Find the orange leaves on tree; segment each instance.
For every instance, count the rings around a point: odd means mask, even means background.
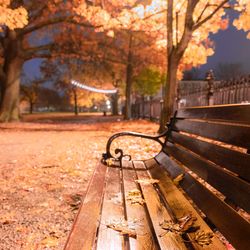
[[[248,32],[247,37],[249,40],[250,38],[250,5],[250,1],[248,0],[238,0],[239,4],[238,9],[241,13],[238,19],[234,20],[233,24],[237,27],[236,28],[240,30],[241,29],[245,31],[246,32]]]
[[[108,36],[115,39],[116,37],[116,33],[120,30],[126,30],[130,32],[143,32],[148,35],[148,38],[154,38],[154,46],[153,50],[157,50],[161,53],[165,51],[167,44],[167,35],[166,12],[168,7],[166,0],[138,1],[116,1],[108,0],[104,1],[105,5],[98,4],[96,5],[88,5],[85,1],[74,9],[77,14],[83,17],[92,24],[97,27],[96,31],[101,32],[105,31]],[[228,20],[224,8],[220,8],[213,17],[193,32],[192,38],[179,68],[183,70],[187,67],[200,65],[206,63],[207,57],[213,55],[213,47],[208,44],[204,45],[204,42],[207,40],[210,33],[215,33],[222,29],[226,29],[228,25]],[[174,7],[173,14],[173,40],[174,46],[180,41],[184,33],[185,19],[188,2],[187,0],[180,1],[174,0],[173,3]],[[193,16],[194,22],[198,22],[213,12],[218,4],[218,1],[214,0],[210,0],[208,5],[208,0],[200,0],[195,9]]]
[[[12,9],[9,7],[10,3],[10,0],[0,0],[0,14],[1,12],[0,19],[0,25],[6,25],[9,29],[13,30],[17,28],[22,28],[26,25],[28,24],[28,14],[25,8],[21,7],[15,8],[17,9]],[[0,26],[0,32],[2,28]]]

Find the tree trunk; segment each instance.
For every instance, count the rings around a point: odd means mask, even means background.
[[[78,101],[77,90],[75,89],[73,90],[74,98],[74,114],[77,115],[78,115]]]
[[[144,120],[145,116],[145,97],[146,96],[142,95],[142,117]]]
[[[173,30],[174,20],[173,16],[174,12],[174,0],[167,0],[167,6],[168,4],[167,13],[167,58],[168,62],[167,71],[167,77],[166,84],[164,92],[164,99],[163,108],[161,113],[160,124],[159,132],[163,132],[167,123],[172,115],[174,110],[175,99],[177,92],[177,72],[179,64],[185,52],[192,37],[192,33],[194,32],[194,25],[193,14],[196,7],[199,2],[200,1],[196,0],[188,1],[187,6],[185,17],[184,31],[180,40],[176,37],[175,45],[173,40],[174,34],[174,28]],[[178,31],[178,25],[176,22],[177,26]]]
[[[127,120],[131,119],[131,100],[132,84],[132,69],[131,65],[128,65],[127,68],[127,72],[126,89],[126,94],[125,111],[125,119]]]
[[[20,82],[20,78],[23,62],[20,58],[16,57],[15,58],[11,58],[11,60],[7,60],[5,63],[6,73],[6,78],[4,82],[3,81],[2,97],[1,106],[0,117],[0,121],[2,122],[17,121],[19,120],[19,102]]]
[[[111,97],[112,99],[112,114],[114,115],[118,115],[118,93],[116,93]]]
[[[128,58],[127,62],[126,75],[126,92],[125,113],[125,117],[123,117],[127,120],[131,119],[131,101],[132,83],[132,76],[133,72],[132,61],[132,35],[130,35],[129,42]]]
[[[0,122],[4,122],[15,121],[19,120],[19,105],[20,83],[20,77],[24,60],[21,56],[21,41],[17,36],[16,32],[11,30],[7,30],[7,35],[3,42],[4,52],[4,63],[3,67],[4,79],[2,83],[2,90],[1,88],[2,94],[1,92],[2,97],[0,111]]]
[[[1,106],[1,105],[3,98],[4,89],[5,77],[6,79],[5,74],[3,70],[3,67],[0,67],[0,108]]]
[[[164,94],[163,92],[164,99],[163,106],[160,119],[160,126],[159,131],[160,133],[166,130],[166,125],[172,115],[174,111],[174,107],[177,90],[177,77],[178,61],[175,57],[174,55],[171,55],[169,60],[168,61],[167,74],[166,85],[164,89]]]
[[[33,106],[34,104],[31,100],[30,102],[30,108],[29,113],[32,114],[33,112]]]

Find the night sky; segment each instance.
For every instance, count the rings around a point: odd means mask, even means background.
[[[210,69],[215,69],[218,63],[240,63],[244,68],[245,74],[250,74],[250,40],[246,38],[246,33],[242,31],[237,30],[232,24],[232,20],[236,15],[232,12],[228,13],[231,20],[230,25],[228,29],[223,31],[220,31],[216,34],[209,36],[215,43],[215,54],[208,58],[208,63],[200,67],[201,74],[203,75]],[[24,64],[24,69],[27,74],[31,79],[36,76],[39,76],[39,67],[41,60],[39,59],[35,59]]]
[[[218,63],[241,63],[244,68],[245,73],[250,75],[250,40],[246,38],[246,33],[242,31],[237,30],[232,24],[232,20],[236,15],[233,13],[229,13],[230,19],[230,24],[229,28],[223,31],[220,31],[216,34],[209,36],[215,43],[215,51],[214,55],[208,58],[208,62],[200,68],[203,73],[210,69],[214,69]]]

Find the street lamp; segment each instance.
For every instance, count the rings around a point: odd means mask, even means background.
[[[111,103],[110,100],[107,100],[106,103],[107,108],[109,111],[111,107]]]

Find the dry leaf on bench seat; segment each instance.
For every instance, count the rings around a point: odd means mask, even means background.
[[[137,179],[139,180],[135,180],[135,182],[143,184],[152,184],[159,183],[159,180],[155,179]]]
[[[133,222],[129,222],[125,220],[121,219],[120,221],[114,221],[106,225],[108,229],[109,228],[112,229],[118,232],[122,235],[127,235],[128,237],[137,238],[137,234],[135,228],[136,225],[134,224],[130,224]]]
[[[126,199],[127,200],[131,202],[131,204],[138,204],[143,205],[145,202],[146,201],[142,198],[140,190],[136,189],[131,190],[129,191],[127,196]]]

